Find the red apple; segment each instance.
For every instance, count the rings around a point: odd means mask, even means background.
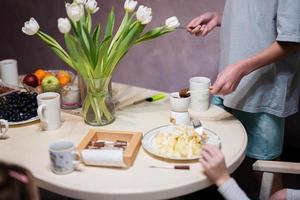
[[[34,87],[34,88],[38,86],[39,82],[37,76],[36,76],[33,74],[28,74],[24,77],[23,82],[23,83],[29,86]]]

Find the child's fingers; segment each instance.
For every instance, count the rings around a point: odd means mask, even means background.
[[[193,19],[188,25],[188,27],[189,27],[193,28],[194,26],[194,28],[199,25],[201,25],[201,23],[202,23],[204,19],[202,15],[198,17]]]
[[[202,33],[202,36],[206,36],[209,31],[208,25],[207,27],[206,25]]]
[[[215,148],[215,146],[211,144],[205,144],[203,148],[203,149],[211,151],[210,150],[214,148]]]
[[[195,18],[189,22],[187,26],[187,27],[192,28],[194,28],[196,23],[195,23],[197,20],[197,18]],[[197,26],[197,25],[196,24],[196,26]]]
[[[222,84],[216,83],[215,81],[215,83],[212,87],[211,85],[210,93],[214,95],[219,94],[222,88]]]
[[[211,152],[211,147],[209,146],[205,146],[205,149],[204,147],[202,151],[208,153],[212,158],[214,156],[212,150]]]
[[[191,32],[194,28],[186,26],[186,30],[191,33]]]
[[[208,166],[209,166],[207,162],[202,158],[199,160],[205,170],[209,168]]]
[[[198,26],[191,31],[192,34],[196,34],[200,31],[201,27],[199,24]]]
[[[212,145],[206,145],[204,149],[202,150],[208,153],[214,161],[215,160],[220,160],[224,158],[222,157],[224,157],[222,153],[216,146]]]
[[[202,155],[201,153],[202,157],[202,159],[209,163],[210,163],[212,159],[211,155],[207,152],[206,151],[202,151]]]
[[[198,21],[200,20],[198,19],[200,17],[198,17],[196,18],[195,18],[190,22],[189,23],[186,27],[187,27],[187,30],[191,31],[196,28],[199,24]]]
[[[215,146],[211,145],[209,147],[210,154],[215,158],[219,158],[219,159],[223,157],[223,156],[222,152]]]
[[[205,24],[201,26],[200,30],[201,34],[202,34],[206,27],[206,25]]]

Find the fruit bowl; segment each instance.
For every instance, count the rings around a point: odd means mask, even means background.
[[[40,84],[36,87],[32,87],[28,84],[24,83],[24,78],[29,75],[26,75],[22,76],[20,81],[23,87],[24,87],[39,94],[45,92],[57,92],[61,94],[62,108],[76,108],[80,107],[80,95],[78,85],[78,78],[73,72],[65,70],[44,70],[40,69],[35,71],[34,75],[38,78]]]

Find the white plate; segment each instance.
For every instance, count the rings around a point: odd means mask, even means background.
[[[22,121],[16,122],[8,122],[9,125],[19,125],[28,123],[33,122],[39,120],[39,117],[37,116],[35,117],[34,117],[30,119]]]
[[[175,160],[192,160],[199,159],[199,156],[192,157],[188,158],[184,158],[172,157],[167,155],[163,155],[159,153],[154,142],[155,137],[158,133],[165,132],[170,132],[173,130],[174,126],[175,125],[166,125],[164,126],[158,127],[153,129],[149,131],[143,136],[142,143],[143,148],[148,152],[156,156],[163,158]],[[220,149],[221,145],[221,142],[219,137],[212,131],[206,128],[204,128],[204,132],[206,133],[208,137],[208,142],[207,140],[206,144],[211,144],[219,147]],[[201,127],[197,129],[195,129],[196,133],[198,129],[201,129]]]

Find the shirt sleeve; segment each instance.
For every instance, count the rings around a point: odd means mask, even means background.
[[[287,197],[286,196],[287,200],[300,200],[300,190],[288,189],[287,190],[287,195],[286,193]]]
[[[277,31],[278,35],[276,40],[278,41],[289,42],[293,42],[300,43],[300,0],[278,0],[277,21]]]
[[[242,189],[241,191],[241,189],[233,178],[231,178],[228,180],[222,185],[218,188],[218,190],[223,197],[227,200],[250,200],[244,192]]]

